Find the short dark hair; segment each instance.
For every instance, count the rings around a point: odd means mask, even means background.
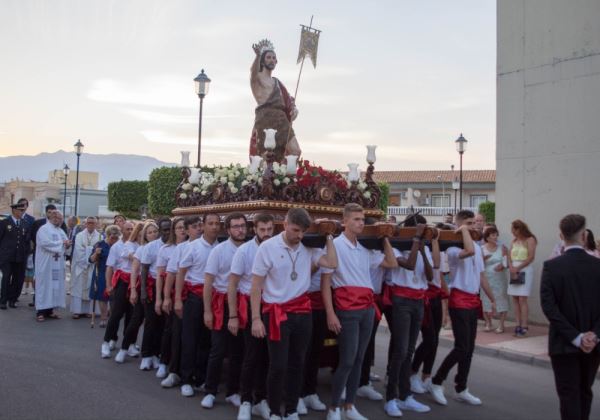
[[[185,218],[184,225],[186,229],[190,226],[194,224],[200,223],[202,222],[200,217],[198,216],[189,216]]]
[[[205,214],[201,216],[200,215],[202,224],[206,223],[207,219],[211,216],[216,216],[220,223],[221,218],[220,218],[219,214],[215,213],[207,213]]]
[[[160,230],[160,228],[161,224],[167,222],[170,224],[171,224],[171,219],[169,217],[163,216],[159,218],[156,223]]]
[[[17,201],[17,204],[27,203],[26,204],[28,207],[29,203],[28,199],[27,199],[23,197],[21,198]]]
[[[483,232],[483,238],[484,242],[487,242],[487,240],[491,234],[499,234],[499,232],[495,226],[490,226],[486,228],[485,228]]]
[[[293,208],[288,210],[286,217],[286,221],[289,223],[294,224],[300,227],[305,230],[309,228],[312,222],[311,216],[309,214],[304,208]]]
[[[474,218],[476,216],[475,215],[472,211],[468,210],[461,210],[459,211],[458,211],[455,217],[456,221],[462,221],[470,218]]]
[[[565,240],[571,240],[575,239],[575,235],[585,228],[586,223],[586,219],[583,215],[575,214],[569,214],[562,218],[559,224],[560,230]]]
[[[245,224],[247,221],[246,217],[243,213],[239,212],[235,212],[226,216],[224,223],[225,227],[225,229],[229,229],[231,226],[231,220],[244,219]]]
[[[274,218],[272,214],[268,213],[257,213],[253,218],[253,222],[256,227],[257,223],[262,223],[266,224],[270,222],[274,222]]]
[[[405,227],[414,227],[418,224],[426,224],[427,222],[426,218],[420,214],[412,214],[406,216],[403,223]]]
[[[57,209],[55,205],[53,204],[49,204],[45,206],[45,212],[47,212],[51,210],[55,210]]]

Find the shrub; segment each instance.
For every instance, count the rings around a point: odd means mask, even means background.
[[[109,210],[118,212],[129,218],[140,218],[140,208],[147,204],[148,196],[148,181],[123,181],[114,182],[108,183],[108,204]]]

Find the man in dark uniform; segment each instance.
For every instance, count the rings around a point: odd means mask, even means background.
[[[16,302],[18,298],[23,284],[26,266],[27,258],[30,251],[30,238],[31,226],[21,218],[25,211],[25,206],[21,204],[11,205],[12,213],[10,217],[0,221],[0,270],[2,273],[2,278],[0,292],[0,309],[4,310],[7,309],[7,303],[12,308],[17,308]]]

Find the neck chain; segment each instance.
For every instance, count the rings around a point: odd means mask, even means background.
[[[289,257],[291,262],[292,262],[292,271],[290,275],[291,280],[293,281],[297,280],[298,276],[298,274],[296,270],[296,263],[298,258],[300,254],[300,252],[299,251],[294,259],[289,249],[286,248]]]

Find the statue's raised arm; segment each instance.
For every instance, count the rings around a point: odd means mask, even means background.
[[[285,155],[294,155],[299,156],[301,152],[291,124],[298,114],[294,101],[283,84],[271,75],[276,66],[277,60],[273,45],[269,40],[264,39],[252,46],[255,53],[255,58],[251,68],[250,83],[253,95],[257,103],[255,114],[255,121],[250,143],[250,156],[263,154],[265,150],[263,145],[265,136],[264,130],[269,128],[277,130],[276,137],[275,160],[282,163]]]

